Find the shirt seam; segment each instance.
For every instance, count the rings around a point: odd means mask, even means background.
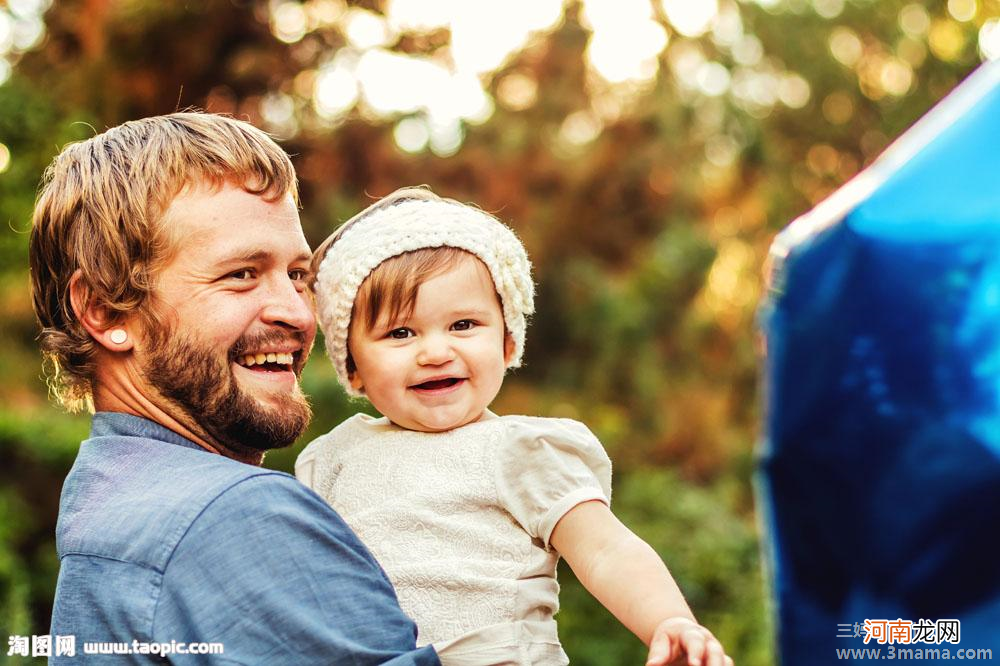
[[[163,572],[154,566],[134,560],[129,560],[83,551],[74,550],[64,552],[59,558],[60,562],[67,557],[75,556],[92,558],[116,562],[142,568],[162,575]]]

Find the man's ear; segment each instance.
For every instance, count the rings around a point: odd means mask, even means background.
[[[127,351],[133,349],[133,335],[127,322],[112,323],[107,307],[95,302],[90,288],[83,279],[82,271],[78,269],[71,278],[69,286],[70,300],[75,316],[95,342],[109,351],[118,352]]]
[[[505,366],[510,364],[513,358],[515,350],[515,343],[513,337],[509,332],[505,332],[504,341],[504,358]]]

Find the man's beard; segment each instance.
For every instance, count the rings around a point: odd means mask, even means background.
[[[169,330],[157,329],[150,334],[150,349],[144,368],[148,381],[164,396],[185,412],[191,420],[218,442],[235,451],[247,449],[262,451],[289,446],[304,432],[312,416],[310,406],[297,384],[293,392],[281,396],[276,406],[264,406],[239,387],[230,365],[241,353],[291,339],[304,345],[304,336],[284,331],[241,338],[231,349],[228,357],[220,361],[216,354]],[[293,368],[298,377],[310,350],[303,346]]]

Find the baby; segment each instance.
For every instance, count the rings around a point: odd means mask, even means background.
[[[555,566],[562,556],[587,589],[649,647],[648,664],[732,665],[715,636],[695,621],[676,584],[655,551],[618,521],[610,510],[611,464],[602,446],[585,425],[566,419],[495,415],[488,408],[501,386],[506,369],[520,366],[528,317],[533,311],[533,285],[526,251],[511,230],[480,209],[438,197],[424,188],[399,189],[352,218],[323,243],[313,256],[317,308],[328,352],[343,386],[352,395],[366,397],[385,418],[357,414],[310,444],[296,461],[296,476],[326,499],[358,534],[384,568],[397,591],[401,605],[419,626],[418,645],[432,643],[445,665],[522,664],[567,664],[553,617],[559,608]]]

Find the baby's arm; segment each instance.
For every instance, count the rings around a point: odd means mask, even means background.
[[[689,664],[693,666],[731,666],[732,662],[716,638],[696,621],[681,592],[663,562],[653,549],[618,520],[603,502],[589,501],[577,505],[563,516],[552,532],[550,542],[567,562],[588,591],[650,648],[647,666],[670,664]]]

